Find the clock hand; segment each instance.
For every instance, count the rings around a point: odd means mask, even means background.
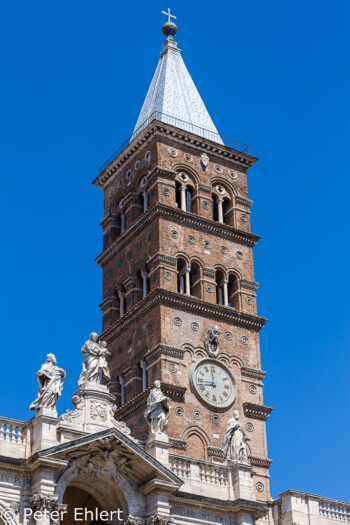
[[[213,386],[213,382],[202,380],[198,380],[198,383],[203,384],[204,384],[208,385]]]
[[[214,388],[216,388],[216,382],[214,377],[214,373],[212,369],[211,373],[212,375],[212,383]]]

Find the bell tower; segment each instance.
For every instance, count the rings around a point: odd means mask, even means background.
[[[259,332],[267,320],[257,314],[256,293],[259,285],[254,280],[253,248],[260,238],[251,232],[250,219],[252,201],[248,198],[247,171],[258,160],[250,154],[249,146],[224,137],[219,134],[185,65],[174,38],[177,28],[170,18],[162,27],[166,38],[157,68],[147,94],[133,133],[102,167],[94,184],[104,190],[103,251],[96,259],[103,272],[103,299],[100,305],[103,317],[103,339],[107,341],[110,352],[111,390],[117,397],[116,419],[125,422],[136,439],[147,441],[148,429],[144,416],[147,396],[155,380],[160,380],[163,393],[170,398],[172,408],[169,420],[170,461],[186,470],[186,458],[191,458],[204,470],[224,462],[223,441],[227,424],[234,410],[238,412],[245,435],[249,460],[253,468],[253,486],[257,500],[270,501],[268,468],[272,462],[268,459],[265,423],[272,409],[263,404],[263,380],[265,373],[261,368]]]

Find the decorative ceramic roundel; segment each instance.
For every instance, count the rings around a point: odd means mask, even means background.
[[[233,404],[236,398],[237,388],[234,378],[231,372],[226,366],[214,359],[209,359],[205,358],[194,363],[190,370],[190,385],[199,399],[203,402],[213,407],[222,408],[226,408]]]

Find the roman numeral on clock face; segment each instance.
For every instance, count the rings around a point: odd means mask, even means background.
[[[216,402],[216,397],[217,396],[213,395],[213,402]]]
[[[201,392],[204,392],[205,390],[205,388],[202,384],[199,388]]]
[[[210,393],[209,395],[209,391],[208,390],[205,394],[205,397],[209,399]]]

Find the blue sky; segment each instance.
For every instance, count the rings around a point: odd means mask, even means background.
[[[348,486],[350,423],[348,373],[350,364],[348,255],[349,193],[349,2],[253,0],[242,2],[207,1],[135,2],[76,0],[13,0],[2,3],[0,40],[2,59],[0,151],[2,172],[2,204],[0,209],[2,230],[1,282],[2,360],[0,414],[21,419],[30,418],[29,405],[36,396],[35,374],[49,351],[56,354],[60,366],[69,371],[58,410],[69,408],[83,360],[79,349],[92,330],[100,331],[101,271],[93,260],[101,251],[102,192],[91,185],[100,165],[131,134],[158,60],[163,40],[161,10],[170,7],[178,17],[177,40],[186,64],[219,132],[251,145],[251,152],[261,159],[249,172],[248,183],[252,207],[252,229],[263,238],[255,249],[256,280],[260,282],[258,312],[271,320],[261,332],[263,370],[269,371],[265,379],[265,404],[276,407],[267,424],[269,455],[273,460],[271,484],[273,496],[290,488],[350,501]]]

